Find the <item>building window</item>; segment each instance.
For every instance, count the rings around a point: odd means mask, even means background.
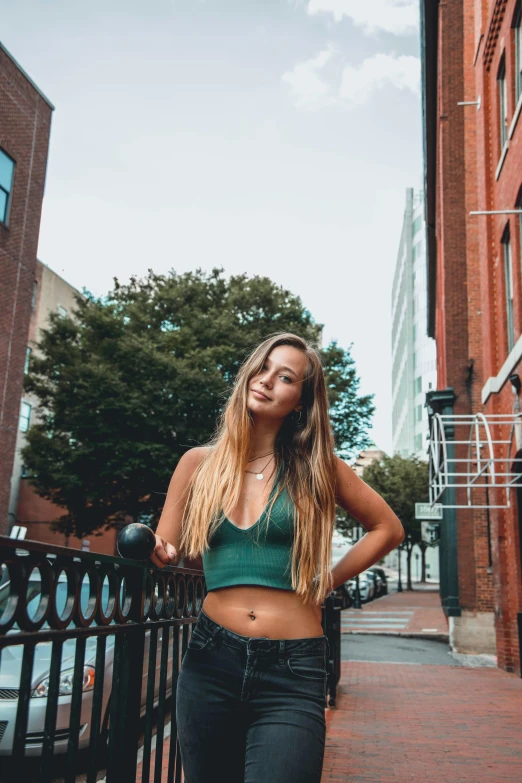
[[[500,66],[497,79],[498,86],[499,106],[500,134],[501,150],[503,150],[507,140],[507,134],[508,130],[507,123],[507,87],[506,80],[505,57],[503,57]]]
[[[417,377],[415,381],[415,394],[421,393],[422,391],[422,377]]]
[[[34,311],[35,310],[37,294],[38,286],[36,279],[33,284],[33,290],[31,306],[32,311]]]
[[[502,240],[504,255],[505,288],[506,300],[507,330],[508,353],[513,347],[515,342],[514,321],[513,294],[513,283],[512,254],[509,229],[508,225]]]
[[[11,197],[14,169],[14,160],[7,155],[4,151],[0,149],[0,222],[6,225],[8,224],[11,201]]]
[[[29,428],[30,424],[31,410],[32,409],[30,404],[22,400],[21,406],[20,419],[20,423],[19,427],[22,432],[27,432]]]
[[[58,314],[62,317],[63,317],[67,316],[68,312],[67,309],[60,305],[58,305]]]
[[[420,231],[422,224],[422,218],[423,217],[419,216],[414,220],[412,229],[413,233],[413,237],[414,236]]]
[[[422,418],[422,411],[423,407],[422,404],[420,404],[416,406],[416,420],[417,422],[421,422]]]
[[[522,2],[519,2],[514,21],[515,51],[515,98],[517,104],[522,94]]]
[[[418,434],[416,435],[415,436],[415,449],[416,451],[420,451],[422,449],[423,445],[422,438],[422,434]]]
[[[24,369],[24,374],[27,374],[29,367],[30,358],[32,351],[31,347],[27,347],[26,350],[26,355]]]

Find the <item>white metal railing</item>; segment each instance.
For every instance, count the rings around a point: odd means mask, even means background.
[[[452,415],[433,414],[431,425],[429,459],[430,503],[441,503],[444,508],[509,508],[511,504],[511,488],[522,485],[522,456],[516,456],[522,449],[522,414],[488,414],[477,413],[470,415]],[[457,490],[451,498],[445,492],[449,489]],[[464,491],[466,502],[459,502]]]

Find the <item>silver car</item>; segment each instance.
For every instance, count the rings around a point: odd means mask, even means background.
[[[25,756],[41,756],[50,672],[52,642],[40,642],[35,646],[35,651],[25,750]],[[22,663],[23,645],[10,645],[2,650],[0,668],[0,756],[12,753]],[[54,748],[54,754],[66,753],[68,744],[75,649],[75,640],[71,639],[63,643]],[[78,749],[84,748],[89,745],[92,707],[92,697],[95,675],[96,636],[87,637],[84,664],[83,691]],[[106,648],[103,695],[101,716],[102,724],[107,726],[109,697],[112,683],[114,636],[108,636]],[[29,616],[34,616],[40,601],[41,585],[40,580],[31,578],[28,584],[27,599]],[[141,699],[141,715],[145,713],[150,634],[150,630],[145,637],[144,660]],[[58,610],[66,605],[67,591],[67,580],[60,578],[57,584],[56,606]],[[155,706],[159,695],[159,676],[162,629],[158,633],[155,685]],[[173,644],[171,635],[168,661],[166,698],[171,695],[172,685]],[[0,586],[0,614],[8,599],[10,583],[6,582]],[[80,598],[83,610],[87,610],[89,598],[89,584],[82,585]],[[108,598],[108,585],[104,584],[101,605],[106,605]],[[16,628],[8,633],[17,633]]]
[[[361,602],[370,602],[375,596],[375,583],[373,577],[371,576],[365,571],[359,575],[359,589]],[[356,578],[349,580],[349,589],[352,599],[355,599],[356,585]]]

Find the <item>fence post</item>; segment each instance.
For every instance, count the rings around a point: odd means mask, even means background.
[[[323,625],[324,633],[327,637],[329,645],[329,653],[327,682],[328,706],[334,706],[336,701],[337,684],[340,678],[341,648],[341,631],[340,606],[337,605],[335,596],[332,592],[325,600],[323,610]]]

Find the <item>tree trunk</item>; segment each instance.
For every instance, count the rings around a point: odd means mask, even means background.
[[[420,581],[425,584],[426,580],[426,557],[427,545],[424,541],[420,546],[421,552],[421,577]]]

